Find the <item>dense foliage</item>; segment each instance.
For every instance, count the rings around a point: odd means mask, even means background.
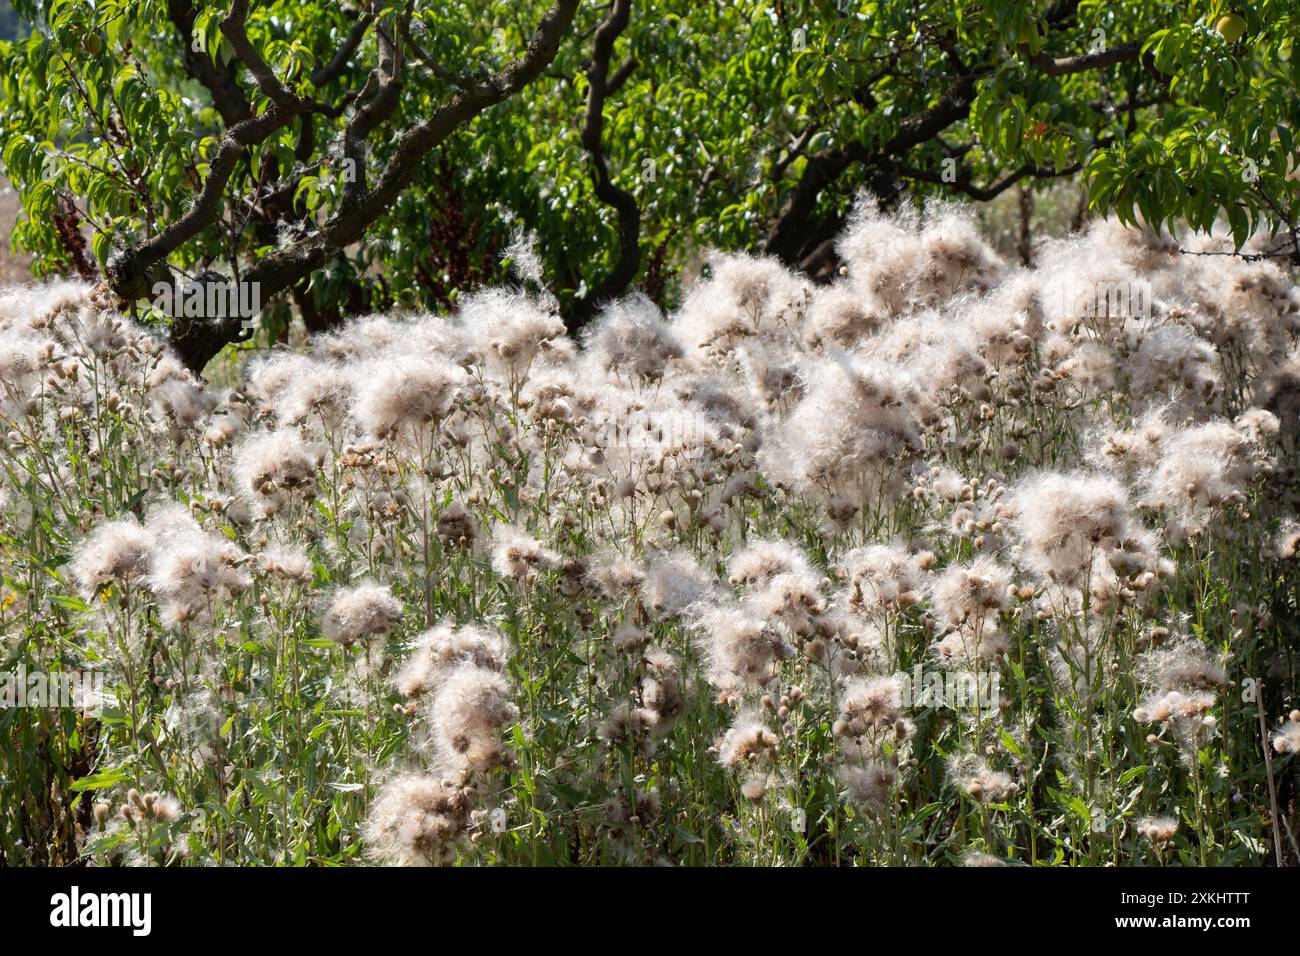
[[[1016,0],[779,0],[773,3],[636,0],[611,41],[596,141],[613,186],[635,200],[633,281],[661,303],[672,298],[676,270],[708,248],[766,250],[815,274],[834,265],[833,243],[854,194],[865,185],[884,198],[935,193],[986,199],[1013,185],[1086,173],[1098,208],[1166,227],[1181,219],[1201,230],[1222,219],[1239,246],[1261,221],[1281,233],[1264,252],[1295,254],[1295,127],[1300,101],[1296,6],[1291,0],[1061,0],[1053,4]],[[361,232],[322,226],[350,203],[340,177],[345,130],[385,71],[385,50],[398,62],[395,103],[362,137],[372,186],[414,128],[455,101],[459,88],[502,69],[523,51],[549,4],[530,2],[341,3],[269,0],[248,9],[246,40],[289,92],[320,104],[242,151],[209,222],[164,258],[171,268],[247,274],[276,250],[318,232],[327,248],[311,259],[309,323],[391,306],[446,307],[460,291],[502,279],[501,256],[519,227],[539,235],[545,282],[571,316],[610,275],[620,275],[622,213],[596,194],[595,158],[583,136],[595,28],[612,14],[610,5],[583,1],[541,75],[410,161],[409,180]],[[39,269],[94,275],[122,250],[146,242],[192,207],[224,134],[244,115],[272,112],[271,85],[254,81],[221,28],[229,6],[204,0],[18,0],[16,7],[35,28],[25,40],[0,45],[4,169],[20,189],[29,216],[15,239],[36,253]],[[142,287],[123,280],[117,290],[134,300]],[[88,250],[79,244],[82,225],[94,233]]]

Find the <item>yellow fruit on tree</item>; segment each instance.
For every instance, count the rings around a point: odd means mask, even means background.
[[[82,43],[83,49],[91,55],[97,55],[103,50],[103,42],[100,36],[96,33],[87,33],[83,38]]]
[[[1244,35],[1246,28],[1246,20],[1235,13],[1222,16],[1215,24],[1215,30],[1229,43],[1235,42]]]

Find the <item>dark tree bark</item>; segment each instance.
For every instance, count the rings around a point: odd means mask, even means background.
[[[331,105],[293,93],[261,58],[246,34],[249,0],[233,0],[220,28],[238,61],[271,105],[262,113],[242,112],[233,73],[186,57],[185,66],[210,90],[227,125],[195,201],[186,212],[151,238],[116,254],[107,265],[108,286],[120,298],[131,303],[145,297],[156,282],[170,280],[167,257],[218,220],[225,206],[225,192],[238,161],[252,148],[294,121],[309,125],[314,114],[337,116],[350,103],[354,110],[339,140],[328,151],[356,162],[355,179],[347,185],[340,209],[320,225],[299,219],[299,234],[244,270],[240,281],[259,284],[262,303],[297,286],[332,257],[363,236],[412,182],[424,157],[485,110],[513,96],[536,79],[553,60],[575,16],[580,0],[556,0],[540,21],[522,55],[498,71],[480,79],[455,78],[456,91],[442,107],[400,132],[393,154],[371,183],[366,144],[369,135],[389,125],[398,103],[403,62],[401,38],[408,35],[413,5],[408,1],[393,37],[379,30],[372,18],[362,17],[319,77],[324,83],[336,79],[367,28],[377,29],[381,56],[360,90]],[[239,336],[239,322],[176,318],[171,331],[172,341],[186,366],[198,371],[226,344]],[[264,195],[247,201],[273,218],[284,213],[297,185],[292,177]],[[186,0],[170,0],[169,15],[188,48],[194,13]],[[305,127],[299,141],[313,142]]]
[[[857,141],[809,155],[800,178],[781,205],[762,244],[764,250],[790,266],[823,277],[830,274],[835,262],[833,238],[843,224],[841,216],[817,214],[821,198],[826,191],[836,187],[843,174],[855,167],[863,170],[858,185],[866,187],[888,208],[900,195],[899,178],[941,182],[940,177],[907,166],[905,160],[910,150],[939,136],[945,129],[967,118],[977,94],[977,82],[994,70],[990,64],[969,70],[950,54],[950,58],[961,73],[932,105],[905,118],[893,138],[873,149]],[[1056,59],[1042,50],[1032,55],[1026,45],[1020,45],[1020,55],[1047,76],[1062,76],[1141,61],[1150,73],[1155,69],[1149,57],[1142,59],[1140,45],[1132,43],[1099,52]],[[1081,169],[1081,163],[1066,170],[1046,170],[1027,164],[985,188],[974,186],[967,175],[948,185],[975,199],[988,200],[1027,177],[1040,178],[1071,174]],[[1078,0],[1063,0],[1048,14],[1047,21],[1054,26],[1066,23],[1077,14]]]
[[[1032,217],[1035,205],[1032,189],[1022,185],[1019,190],[1018,201],[1019,225],[1017,250],[1022,266],[1031,267],[1033,263],[1032,238]]]
[[[589,84],[581,143],[591,158],[594,191],[598,198],[617,212],[617,258],[613,267],[603,280],[584,297],[575,302],[565,322],[571,330],[584,326],[602,305],[624,292],[636,277],[640,264],[640,210],[633,195],[612,183],[603,149],[604,107],[607,97],[625,81],[635,67],[635,60],[629,60],[611,77],[609,70],[615,42],[628,25],[630,17],[630,0],[613,0],[609,14],[595,31],[593,54],[587,73]]]

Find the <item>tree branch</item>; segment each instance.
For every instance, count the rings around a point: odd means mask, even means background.
[[[616,94],[639,65],[637,59],[633,56],[627,59],[609,78],[606,84],[606,96],[612,96]]]
[[[623,292],[635,278],[640,264],[640,210],[633,195],[612,183],[603,149],[604,107],[610,88],[609,66],[617,38],[627,27],[630,17],[630,0],[613,0],[609,14],[595,31],[592,58],[587,70],[588,90],[584,122],[581,132],[581,143],[590,156],[593,170],[593,188],[598,198],[616,211],[618,218],[618,257],[612,269],[595,289],[574,304],[568,323],[573,329],[583,326],[601,305]]]
[[[195,12],[191,0],[167,0],[168,16],[177,31],[182,47],[182,62],[187,74],[204,86],[212,97],[213,104],[227,129],[251,116],[252,110],[246,96],[236,80],[235,70],[212,59],[207,53],[193,50]]]
[[[412,54],[436,76],[459,90],[465,90],[473,85],[473,80],[447,69],[420,45],[408,27],[403,32],[403,38]]]
[[[232,0],[230,10],[220,23],[220,29],[237,57],[253,77],[260,91],[282,109],[296,108],[299,98],[282,83],[271,68],[261,57],[249,39],[245,30],[249,7],[249,0]]]
[[[390,207],[415,176],[425,156],[485,110],[515,94],[537,78],[553,60],[575,16],[580,0],[555,0],[534,31],[524,52],[502,69],[456,93],[444,106],[399,134],[394,151],[372,186],[365,189],[354,203],[344,205],[318,227],[276,249],[246,270],[242,281],[259,284],[262,303],[291,288],[364,234]],[[290,93],[281,106],[283,83],[263,73],[258,85],[276,104],[264,113],[230,127],[222,139],[198,198],[187,212],[151,240],[117,254],[109,264],[109,285],[118,296],[132,302],[145,296],[153,279],[165,268],[165,258],[213,222],[221,214],[223,193],[240,155],[249,146],[262,141],[298,116],[317,110],[319,105]],[[173,327],[173,338],[187,367],[198,371],[239,332],[238,323],[203,323],[202,335]],[[247,10],[247,0],[234,0],[229,30],[239,40]],[[388,76],[396,80],[399,54],[392,46]]]
[[[946,90],[935,105],[917,112],[904,119],[893,137],[872,153],[860,142],[852,142],[843,147],[824,150],[810,157],[799,182],[783,204],[770,231],[765,247],[767,252],[790,264],[798,264],[813,243],[808,236],[807,222],[814,210],[822,190],[853,164],[866,162],[874,157],[883,159],[898,155],[934,137],[943,129],[966,116],[975,97],[975,84],[983,72],[964,76]]]
[[[340,76],[348,61],[355,52],[374,18],[372,13],[367,12],[357,18],[346,37],[329,62],[319,67],[311,73],[310,78],[312,85],[318,88],[327,84]]]
[[[156,268],[173,252],[215,221],[221,213],[223,192],[240,157],[248,147],[261,142],[286,125],[306,107],[296,103],[288,107],[273,106],[264,113],[241,121],[226,132],[209,167],[209,173],[191,207],[180,217],[147,241],[116,254],[108,263],[107,271],[110,284],[117,295],[131,302],[144,297],[157,273]]]
[[[1030,53],[1027,44],[1020,44],[1019,49],[1025,60],[1051,76],[1061,76],[1075,74],[1127,62],[1136,62],[1139,58],[1141,47],[1139,43],[1129,43],[1102,51],[1061,58],[1055,58],[1041,49],[1036,53]]]
[[[1025,178],[1045,179],[1056,178],[1076,174],[1085,164],[1082,161],[1060,169],[1038,166],[1034,164],[1025,164],[985,187],[979,187],[965,177],[950,182],[930,172],[902,165],[896,167],[899,175],[909,179],[948,187],[978,201],[989,201],[995,198]]]
[[[824,230],[837,226],[834,216],[823,220],[816,229],[810,227],[821,193],[853,165],[875,166],[883,180],[896,160],[911,149],[935,137],[947,127],[967,117],[975,98],[977,80],[993,71],[987,66],[963,75],[944,92],[937,103],[906,118],[890,141],[872,149],[857,141],[822,151],[808,158],[801,177],[776,214],[763,245],[766,251],[794,267],[806,262],[822,263],[829,248]],[[1022,56],[1048,75],[1063,76],[1141,59],[1141,44],[1129,43],[1108,50],[1059,59],[1041,51],[1031,56],[1026,45],[1019,45]],[[1064,0],[1046,17],[1049,23],[1056,27],[1076,16],[1079,0]]]
[[[362,202],[368,181],[367,158],[368,151],[367,140],[370,134],[393,115],[400,101],[402,56],[401,51],[383,28],[377,25],[376,29],[379,40],[379,62],[369,75],[357,101],[359,104],[344,130],[342,151],[344,158],[353,164],[353,175],[344,181],[342,205],[346,208]],[[398,34],[408,33],[414,0],[408,0],[398,23]]]

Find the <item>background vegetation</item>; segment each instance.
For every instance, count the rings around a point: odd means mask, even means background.
[[[1239,246],[1261,221],[1278,236],[1266,253],[1296,258],[1294,121],[1300,107],[1296,9],[1288,0],[918,2],[914,0],[753,2],[379,3],[257,2],[19,0],[30,35],[2,46],[4,162],[29,214],[14,234],[40,271],[103,275],[127,302],[141,303],[150,279],[210,269],[263,282],[266,292],[294,299],[311,328],[372,308],[445,306],[466,289],[504,277],[502,259],[517,229],[537,233],[546,283],[574,326],[601,301],[636,286],[661,303],[673,300],[678,273],[710,248],[764,250],[817,276],[835,269],[834,237],[855,194],[866,186],[889,205],[934,194],[984,200],[1065,177],[1084,177],[1093,208],[1164,226],[1181,219],[1202,230],[1221,220]],[[191,365],[240,332],[232,325],[195,347]],[[287,313],[272,307],[265,318],[273,336],[281,333]],[[218,158],[239,122],[262,116]],[[345,189],[345,165],[361,185]]]

